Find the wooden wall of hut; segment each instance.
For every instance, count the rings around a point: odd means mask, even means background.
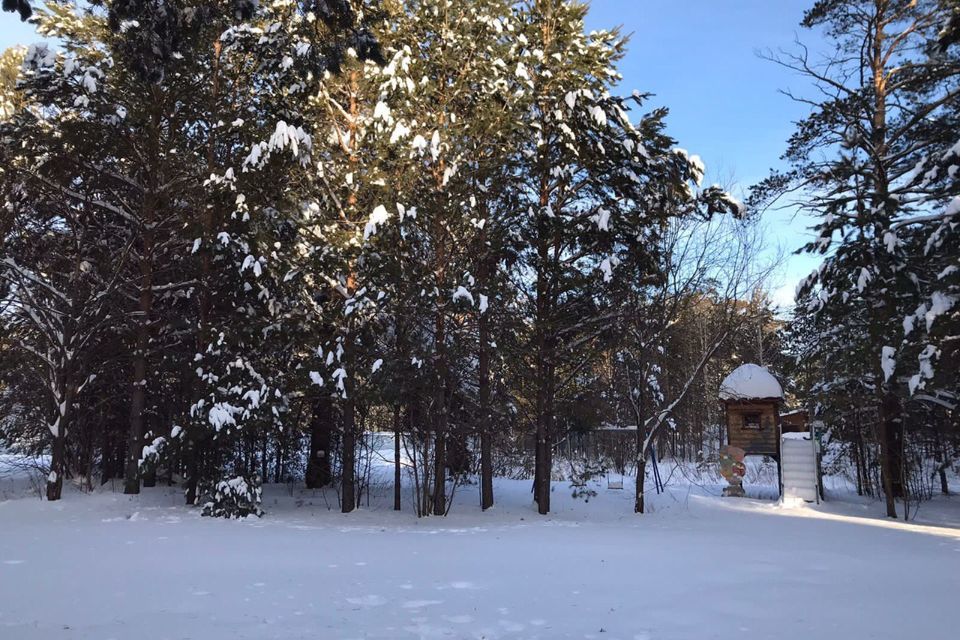
[[[746,401],[742,402],[727,402],[726,406],[729,444],[744,449],[748,455],[764,455],[777,456],[779,452],[778,430],[777,425],[779,420],[777,403],[768,401]]]

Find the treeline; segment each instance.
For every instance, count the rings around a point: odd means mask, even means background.
[[[753,204],[759,207],[776,200],[793,203],[814,218],[817,237],[804,249],[824,257],[822,265],[802,283],[794,321],[784,338],[795,363],[791,372],[801,396],[806,397],[850,462],[859,491],[886,497],[888,516],[897,517],[896,499],[903,497],[907,516],[911,500],[949,491],[948,473],[960,449],[960,427],[957,409],[960,398],[960,196],[960,58],[958,54],[960,4],[955,0],[847,0],[815,3],[804,15],[803,27],[820,30],[836,49],[827,59],[814,58],[806,49],[774,59],[806,76],[817,93],[796,96],[812,108],[790,139],[785,158],[792,168],[773,175],[755,189]]]
[[[48,4],[34,10],[39,32],[59,42],[5,53],[0,273],[3,330],[0,435],[8,446],[51,455],[46,497],[59,499],[64,477],[123,479],[127,494],[163,479],[183,481],[188,502],[223,478],[304,479],[310,487],[336,482],[344,512],[362,501],[358,436],[373,428],[396,431],[396,446],[413,446],[418,512],[445,514],[453,475],[478,470],[484,507],[491,506],[495,457],[528,438],[534,451],[535,498],[542,514],[549,512],[553,448],[569,432],[613,419],[638,425],[635,453],[640,460],[737,329],[769,312],[765,303],[745,304],[766,274],[755,266],[758,241],[739,204],[719,187],[703,187],[703,162],[679,149],[664,130],[666,109],[646,109],[647,95],[614,93],[626,40],[615,31],[584,33],[585,5],[562,0],[268,3],[191,1],[168,3]],[[643,509],[642,473],[636,510]]]

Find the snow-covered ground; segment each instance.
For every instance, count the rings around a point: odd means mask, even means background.
[[[335,511],[336,495],[273,485],[265,489],[265,518],[234,521],[209,519],[183,506],[176,488],[152,488],[133,498],[106,488],[92,495],[71,491],[57,504],[26,496],[0,502],[0,638],[5,640],[110,639],[160,640],[402,638],[587,638],[628,640],[734,638],[953,638],[960,570],[960,501],[944,498],[925,505],[913,525],[879,519],[881,504],[867,501],[833,501],[819,507],[784,508],[767,499],[719,499],[719,487],[673,483],[665,495],[652,497],[653,513],[632,515],[632,493],[597,486],[598,494],[587,503],[571,498],[567,483],[556,483],[553,515],[541,518],[531,507],[529,481],[498,480],[496,508],[481,514],[475,485],[459,489],[450,517],[416,519],[409,509],[398,514],[389,509],[388,488],[380,487],[370,506],[345,516]],[[0,481],[0,495],[29,494],[29,487],[8,472]]]

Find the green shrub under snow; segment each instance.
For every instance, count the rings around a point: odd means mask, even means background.
[[[262,496],[261,479],[257,476],[237,476],[230,479],[220,481],[212,488],[203,504],[201,515],[226,518],[241,518],[253,515],[260,517],[265,513],[260,507]]]

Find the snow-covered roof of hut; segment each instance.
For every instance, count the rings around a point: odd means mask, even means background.
[[[720,385],[719,397],[723,400],[743,400],[783,398],[783,391],[778,381],[767,369],[758,365],[749,363],[742,365],[729,374]]]

